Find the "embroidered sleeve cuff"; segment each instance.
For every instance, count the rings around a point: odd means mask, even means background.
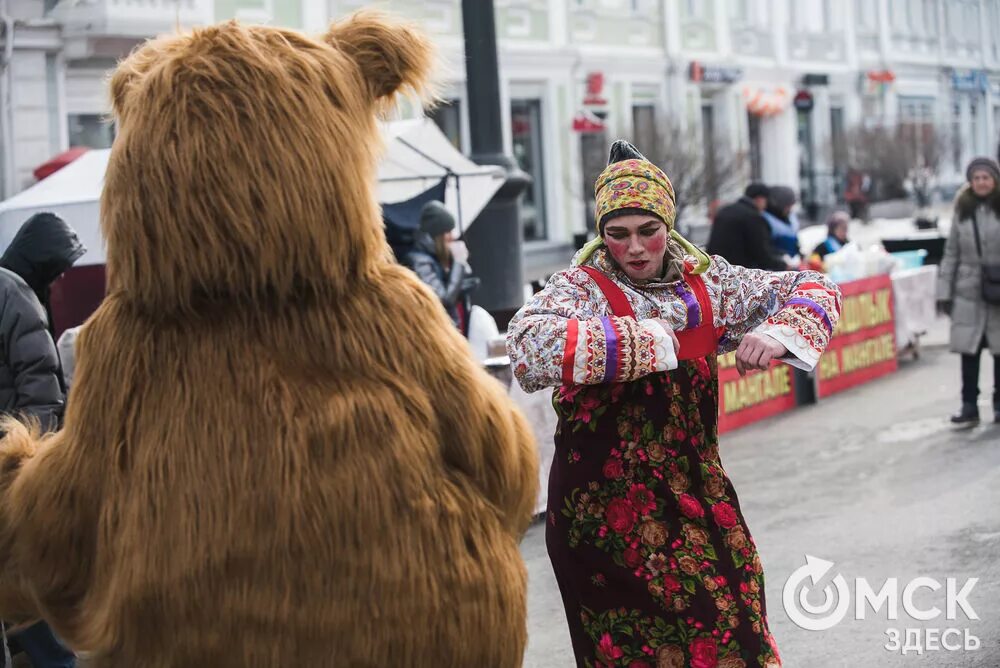
[[[653,371],[658,372],[672,370],[679,366],[673,341],[665,329],[657,320],[647,319],[639,322],[640,327],[653,339]]]
[[[781,361],[791,366],[811,372],[817,366],[820,356],[820,352],[811,346],[807,340],[794,328],[788,325],[776,324],[764,324],[756,330],[757,333],[767,335],[782,344],[788,350],[789,354],[781,358]]]

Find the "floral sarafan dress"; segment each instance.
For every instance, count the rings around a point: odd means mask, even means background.
[[[515,317],[509,329],[508,347],[516,377],[528,392],[554,386],[558,422],[555,459],[550,472],[546,537],[548,550],[564,602],[577,663],[581,666],[732,668],[781,666],[767,622],[762,564],[718,452],[718,390],[715,354],[734,350],[746,333],[753,331],[774,337],[790,351],[785,362],[811,371],[829,340],[840,312],[840,292],[824,276],[814,273],[775,273],[732,266],[716,256],[705,274],[668,277],[662,282],[634,286],[600,249],[584,265],[557,274]],[[654,318],[667,321],[682,340],[676,356],[663,328]]]

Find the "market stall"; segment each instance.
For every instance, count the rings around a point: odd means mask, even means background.
[[[895,308],[896,328],[896,347],[900,354],[910,353],[915,357],[919,357],[920,338],[928,332],[937,317],[936,306],[936,285],[939,268],[935,265],[928,265],[894,272],[891,276]]]
[[[841,316],[829,345],[822,357],[815,373],[816,395],[820,399],[874,380],[897,370],[896,327],[892,280],[889,275],[883,274],[840,284],[843,298]]]
[[[750,371],[744,376],[740,376],[735,365],[735,353],[729,353],[718,358],[718,380],[720,397],[719,410],[719,432],[724,433],[795,408],[798,404],[800,391],[796,384],[802,382],[802,375],[789,365],[776,362],[767,371]]]

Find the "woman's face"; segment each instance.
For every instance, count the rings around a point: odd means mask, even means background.
[[[833,232],[833,236],[841,242],[846,243],[848,238],[848,234],[849,224],[847,221],[840,221],[835,227]]]
[[[988,196],[996,188],[997,184],[995,180],[990,173],[984,170],[977,170],[972,173],[971,186],[973,191],[977,196],[984,197]]]
[[[630,214],[614,218],[605,225],[603,238],[613,258],[632,281],[643,281],[662,277],[667,238],[667,228],[664,222],[657,218],[648,214]]]

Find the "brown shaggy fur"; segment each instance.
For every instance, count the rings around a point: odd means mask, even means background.
[[[102,204],[110,294],[79,335],[76,379],[63,432],[43,438],[14,423],[0,449],[0,616],[11,620],[43,615],[70,645],[108,666],[520,666],[525,640],[526,573],[517,548],[535,504],[537,459],[528,428],[498,385],[477,367],[437,300],[410,272],[389,262],[373,185],[378,139],[375,111],[402,87],[423,90],[432,52],[422,34],[364,13],[334,25],[320,42],[286,30],[225,24],[149,42],[119,66],[110,85],[120,126],[108,171]]]

